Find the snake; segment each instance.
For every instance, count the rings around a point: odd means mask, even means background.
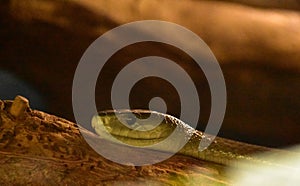
[[[233,165],[241,160],[250,164],[261,164],[283,166],[278,164],[276,158],[263,158],[255,154],[272,152],[272,154],[297,156],[299,159],[299,154],[257,145],[241,142],[216,136],[209,146],[205,149],[199,152],[199,145],[201,140],[205,140],[206,134],[191,127],[181,120],[173,116],[155,111],[134,109],[136,110],[111,110],[101,111],[96,115],[91,124],[97,135],[107,138],[103,128],[117,140],[118,140],[125,144],[140,147],[144,147],[158,143],[164,140],[178,127],[183,131],[183,137],[185,135],[189,137],[189,141],[178,151],[179,154],[223,165]],[[151,115],[161,119],[160,125],[153,127],[153,120],[146,120]],[[170,151],[170,147],[171,147],[177,144],[169,144],[153,150],[164,151]],[[137,122],[143,120],[144,118],[145,122]]]

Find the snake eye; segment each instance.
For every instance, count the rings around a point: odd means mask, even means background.
[[[126,124],[131,125],[135,124],[136,122],[136,117],[134,116],[125,116],[127,117],[123,119],[125,120]]]

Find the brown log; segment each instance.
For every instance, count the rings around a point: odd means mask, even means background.
[[[300,10],[300,2],[297,0],[260,0],[221,0],[219,1],[230,2],[238,3],[240,4],[252,6],[260,8],[268,8],[285,9],[296,10]],[[208,0],[210,1],[212,0]]]
[[[18,12],[18,14],[13,14],[13,16],[26,21],[41,20],[87,35],[101,34],[105,30],[110,29],[114,26],[133,21],[148,19],[155,19],[168,21],[176,23],[186,27],[190,29],[201,37],[209,45],[216,56],[221,63],[247,63],[268,65],[300,71],[300,65],[299,61],[300,55],[300,12],[291,11],[260,9],[222,1],[175,1],[171,0],[159,1],[151,1],[143,0],[139,1],[131,0],[123,0],[119,1],[109,0],[102,1],[84,0],[77,0],[75,5],[69,2],[60,1],[54,2],[46,0],[41,1],[37,0],[25,0],[21,2],[16,0],[11,0],[10,5],[11,12]],[[77,17],[77,19],[72,19],[78,8],[77,4],[95,14],[93,18],[84,14]],[[105,24],[106,28],[103,28],[101,22],[102,17],[109,18],[117,24]],[[66,6],[69,11],[62,11]],[[172,9],[167,8],[172,3]]]
[[[15,101],[0,101],[5,106],[0,111],[0,184],[3,185],[133,185],[169,185],[197,185],[201,184],[208,185],[212,185],[216,184],[227,185],[229,182],[223,174],[223,167],[219,165],[206,162],[179,155],[175,155],[171,158],[163,162],[153,165],[138,167],[131,165],[123,165],[109,161],[98,154],[88,145],[82,136],[76,124],[55,116],[36,110],[32,110],[27,106],[23,117],[19,117],[10,113],[12,105],[17,104],[22,107],[25,105],[19,104]],[[83,131],[92,138],[95,134],[89,131]],[[135,158],[139,158],[137,153]]]
[[[160,1],[152,1],[142,0],[137,2],[134,0],[118,1],[108,0],[99,2],[90,0],[77,0],[78,3],[94,12],[99,12],[103,13],[120,24],[128,22],[146,19],[155,19],[169,21],[179,24],[188,28],[200,36],[210,47],[221,64],[224,63],[259,64],[274,66],[285,69],[300,70],[300,65],[299,60],[300,56],[299,52],[300,48],[300,16],[299,12],[256,8],[221,1],[174,1],[170,0]],[[173,8],[168,8],[171,3]]]

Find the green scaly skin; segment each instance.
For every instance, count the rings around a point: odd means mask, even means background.
[[[180,120],[172,116],[152,111],[144,110],[112,110],[108,111],[103,111],[99,113],[99,115],[94,118],[92,122],[92,126],[97,134],[101,137],[108,139],[103,131],[99,126],[103,125],[108,132],[118,140],[112,140],[116,142],[120,141],[129,145],[142,147],[155,144],[163,140],[171,134],[177,126],[182,129],[184,135],[191,136],[188,142],[178,153],[203,160],[225,165],[234,165],[238,160],[242,160],[251,164],[256,164],[277,165],[276,159],[266,159],[255,156],[252,154],[271,151],[279,154],[286,153],[285,151],[272,149],[265,147],[244,143],[223,138],[216,137],[209,147],[202,151],[198,150],[200,141],[203,139],[204,135],[202,132],[195,130]],[[132,112],[138,119],[147,119],[152,112],[157,118],[161,117],[163,120],[160,125],[151,130],[145,131],[140,131],[134,130],[143,128],[145,130],[153,125],[151,121],[142,124],[136,122],[134,118],[131,118],[127,113]],[[169,144],[160,149],[153,149],[156,150],[170,152],[172,147],[177,144]],[[118,116],[122,118],[122,122],[119,121],[115,114],[116,112],[121,115]],[[127,123],[128,126],[131,126],[135,129],[131,129],[122,123]]]

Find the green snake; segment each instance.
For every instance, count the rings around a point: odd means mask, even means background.
[[[278,150],[231,140],[219,137],[216,137],[212,143],[205,150],[201,151],[198,150],[199,144],[204,137],[204,133],[194,129],[182,121],[170,115],[147,110],[111,110],[99,112],[99,115],[94,118],[92,122],[92,126],[97,134],[106,139],[102,126],[116,139],[126,144],[141,147],[155,144],[165,139],[174,131],[176,127],[181,128],[185,135],[190,135],[190,139],[178,153],[203,160],[225,165],[231,165],[239,160],[243,160],[249,163],[254,163],[276,165],[276,157],[274,160],[261,158],[253,154],[272,151],[279,154],[288,153],[284,151]],[[140,123],[128,113],[133,113],[136,118],[141,119],[146,119],[152,114],[157,117],[162,119],[162,122],[157,126],[153,128],[153,124],[151,121]],[[155,150],[162,151],[169,151],[170,146],[177,144],[171,144]],[[116,115],[118,112],[118,118]],[[291,155],[295,155],[292,152]]]

